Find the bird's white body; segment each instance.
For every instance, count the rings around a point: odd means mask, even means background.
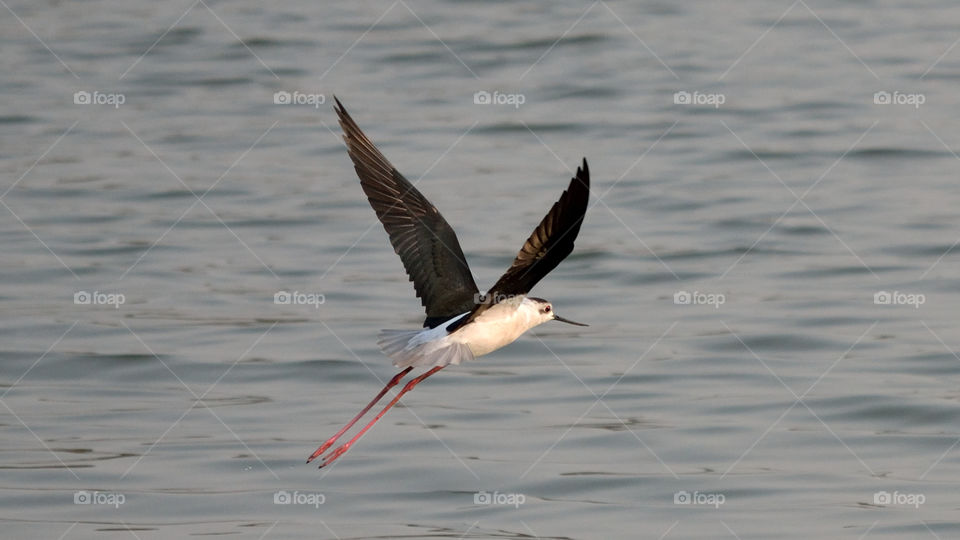
[[[544,317],[537,302],[521,295],[499,303],[482,313],[477,319],[448,336],[449,340],[467,345],[475,356],[485,355],[513,342],[530,329],[553,318]],[[552,314],[552,310],[547,313]]]
[[[450,333],[445,329],[468,314],[464,313],[433,328],[416,331],[385,330],[381,332],[379,344],[384,353],[392,359],[396,367],[403,368],[410,366],[426,367],[461,363],[489,353],[510,344],[531,328],[554,318],[552,307],[548,302],[520,295],[500,302],[481,313],[476,319]]]

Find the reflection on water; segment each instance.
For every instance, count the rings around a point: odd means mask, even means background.
[[[956,538],[958,334],[955,330],[956,156],[957,7],[901,8],[804,2],[780,6],[756,2],[740,8],[607,2],[493,5],[409,1],[325,6],[308,3],[10,4],[0,37],[5,73],[0,117],[3,337],[0,366],[4,529],[17,537],[93,537],[133,533],[143,539],[229,533],[254,538],[538,537],[551,538],[725,537]],[[594,198],[575,253],[535,290],[589,329],[545,325],[506,349],[432,379],[414,392],[329,471],[302,464],[309,453],[368,399],[394,371],[374,345],[378,329],[420,325],[419,303],[357,183],[329,106],[335,92],[388,156],[441,209],[458,233],[482,289],[494,281],[585,155],[594,174]],[[273,302],[280,290],[324,299],[304,305]]]

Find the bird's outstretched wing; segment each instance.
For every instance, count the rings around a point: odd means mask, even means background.
[[[577,169],[576,176],[572,178],[568,187],[526,241],[510,267],[472,309],[471,314],[449,327],[450,332],[472,321],[481,313],[502,300],[521,295],[525,295],[544,277],[572,252],[587,209],[590,190],[590,182],[588,165],[584,157],[581,167]]]
[[[475,306],[478,290],[455,233],[440,213],[383,155],[357,125],[339,101],[335,97],[337,113],[349,154],[370,203],[384,227],[425,309],[427,317],[423,326],[433,327],[446,320],[472,310]]]

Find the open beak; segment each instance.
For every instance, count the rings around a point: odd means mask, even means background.
[[[559,316],[555,314],[554,315],[553,320],[554,320],[577,326],[581,326],[585,327],[590,325],[588,325],[583,323],[576,322]]]

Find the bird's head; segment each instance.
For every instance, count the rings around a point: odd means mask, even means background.
[[[589,326],[586,324],[577,322],[558,316],[554,311],[551,302],[541,298],[528,297],[526,300],[530,302],[532,307],[535,308],[538,319],[538,325],[548,321],[554,320],[578,326]]]

